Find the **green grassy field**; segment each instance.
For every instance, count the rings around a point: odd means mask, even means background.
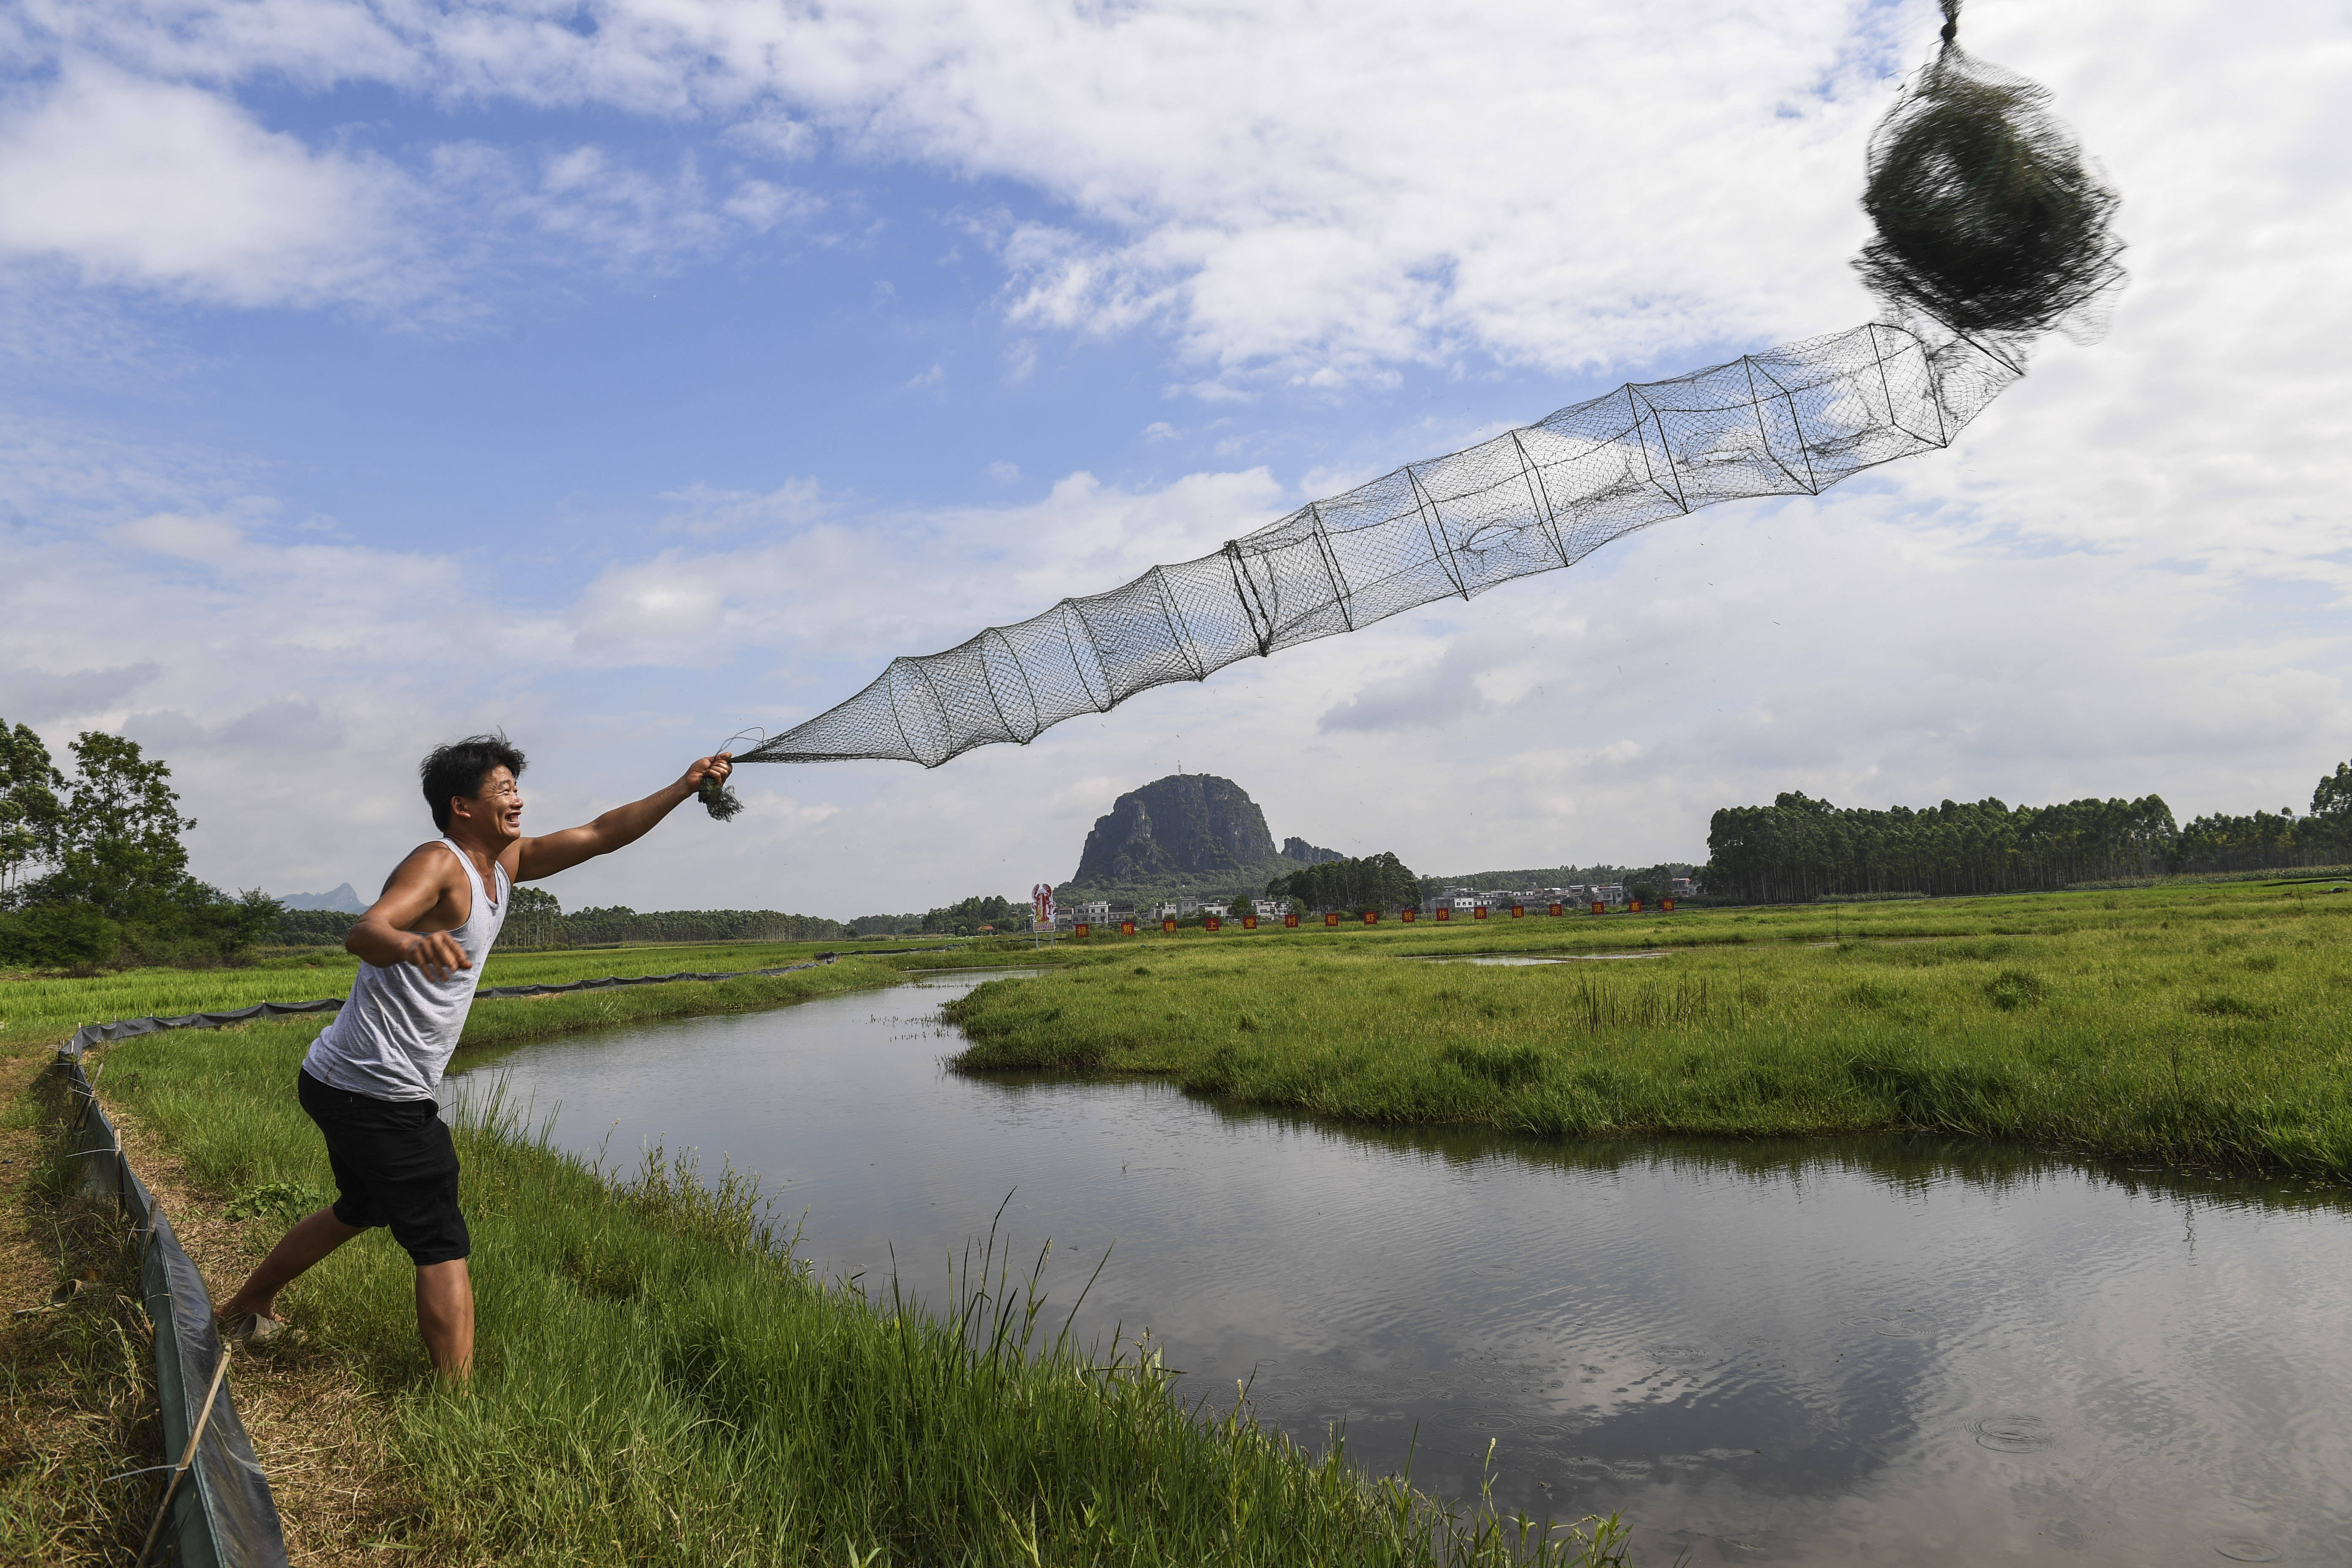
[[[621,989],[577,996],[478,1001],[469,1019],[466,1045],[502,1044],[540,1035],[662,1017],[754,1010],[842,990],[892,984],[910,969],[1000,964],[1015,955],[1023,963],[1058,961],[1055,952],[1034,955],[1026,944],[931,939],[929,943],[721,943],[493,953],[484,966],[484,986],[567,983],[585,978],[684,972],[721,973],[798,964],[826,952],[841,955],[836,964],[802,974]],[[240,968],[135,968],[85,976],[17,975],[0,978],[0,1052],[50,1049],[84,1023],[236,1009],[263,1001],[297,1002],[346,994],[358,961],[337,951],[320,951],[267,958]],[[946,951],[879,953],[873,949],[928,946]]]
[[[467,1562],[553,1563],[1069,1564],[1599,1563],[1616,1560],[1608,1542],[1526,1528],[1477,1507],[1451,1510],[1356,1468],[1342,1452],[1309,1453],[1237,1410],[1188,1410],[1148,1344],[1079,1348],[1056,1333],[1073,1302],[1041,1303],[1008,1259],[982,1252],[923,1309],[891,1284],[875,1296],[811,1278],[767,1228],[758,1195],[735,1178],[650,1156],[632,1182],[608,1182],[491,1107],[458,1129],[479,1306],[480,1366],[473,1391],[458,1397],[432,1391],[409,1310],[410,1265],[381,1231],[345,1247],[281,1299],[310,1340],[394,1395],[395,1447],[417,1502],[393,1544]],[[102,1090],[165,1137],[202,1186],[297,1213],[331,1188],[322,1146],[286,1089],[315,1025],[270,1022],[109,1046]]]
[[[1544,1136],[1676,1132],[1746,1136],[1929,1131],[2137,1158],[2352,1177],[2352,900],[2319,885],[2195,886],[2015,898],[1630,917],[1584,917],[1124,941],[1045,976],[990,983],[949,1008],[974,1042],[956,1061],[967,1070],[1047,1068],[1165,1075],[1199,1092],[1364,1121],[1473,1123]],[[1507,968],[1442,962],[1475,952],[1596,960]]]

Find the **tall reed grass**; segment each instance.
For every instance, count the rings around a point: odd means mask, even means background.
[[[1351,1464],[1341,1442],[1318,1455],[1257,1423],[1245,1405],[1189,1408],[1149,1343],[1080,1346],[1067,1330],[1076,1303],[1048,1303],[993,1232],[927,1299],[898,1279],[876,1291],[813,1277],[770,1226],[758,1191],[730,1170],[706,1180],[692,1160],[653,1151],[627,1180],[612,1180],[562,1152],[492,1096],[462,1115],[457,1127],[475,1247],[481,1366],[470,1394],[434,1392],[410,1321],[408,1260],[376,1231],[340,1250],[282,1299],[311,1340],[397,1395],[398,1448],[421,1504],[397,1544],[498,1563],[856,1564],[1559,1564],[1617,1562],[1622,1552],[1612,1524],[1580,1533],[1502,1517],[1480,1501],[1449,1508]],[[290,1092],[306,1031],[274,1024],[109,1047],[106,1082],[185,1157],[192,1178],[222,1194],[325,1192],[324,1152]]]

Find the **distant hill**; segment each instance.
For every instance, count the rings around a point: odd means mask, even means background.
[[[285,909],[291,910],[325,910],[354,914],[362,913],[368,906],[357,894],[350,883],[344,882],[330,892],[281,895],[278,900]]]
[[[1213,775],[1180,773],[1159,779],[1118,796],[1110,812],[1097,820],[1086,841],[1076,875],[1056,891],[1066,898],[1091,896],[1126,902],[1180,896],[1203,898],[1255,895],[1271,880],[1309,865],[1341,858],[1294,836],[1277,851],[1262,810],[1237,783]]]

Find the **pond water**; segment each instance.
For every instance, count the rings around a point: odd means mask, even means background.
[[[978,980],[969,973],[749,1016],[687,1020],[541,1043],[461,1065],[456,1093],[503,1078],[509,1094],[556,1115],[556,1142],[619,1166],[656,1138],[759,1174],[822,1271],[902,1280],[937,1298],[952,1256],[987,1230],[998,1205],[1024,1259],[1051,1238],[1055,1299],[1066,1304],[1108,1253],[1077,1322],[1087,1340],[1149,1329],[1194,1394],[1229,1401],[1243,1379],[1260,1415],[1317,1446],[1340,1422],[1359,1460],[1451,1496],[1475,1494],[1490,1439],[1496,1500],[1561,1519],[1620,1509],[1635,1526],[1635,1563],[1751,1562],[2211,1563],[2229,1560],[2352,1563],[2352,1208],[2342,1190],[2080,1163],[2026,1152],[1902,1141],[1546,1142],[1452,1129],[1373,1130],[1223,1107],[1152,1083],[958,1077],[939,1065],[959,1044],[936,1010]]]

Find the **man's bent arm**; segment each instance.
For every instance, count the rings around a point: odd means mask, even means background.
[[[707,775],[724,780],[732,770],[729,755],[722,753],[697,760],[677,782],[640,800],[607,811],[583,826],[520,841],[516,881],[544,879],[595,857],[612,852],[639,839],[679,805],[695,795]]]
[[[397,868],[380,896],[346,933],[345,951],[379,968],[411,963],[436,980],[446,979],[458,968],[471,967],[460,946],[445,932],[420,934],[407,929],[425,918],[441,900],[454,861],[438,845],[427,845],[414,852]]]

